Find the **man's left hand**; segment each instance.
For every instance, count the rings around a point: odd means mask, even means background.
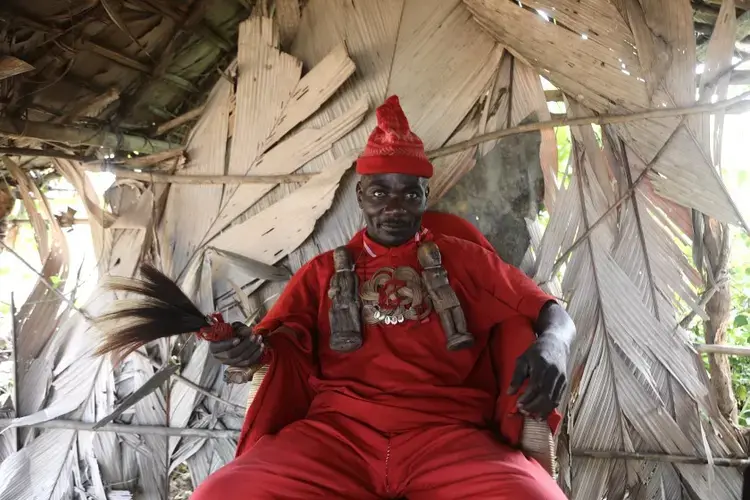
[[[546,418],[559,404],[567,384],[567,370],[568,348],[564,342],[552,335],[546,335],[542,334],[531,346],[527,351],[518,358],[508,394],[516,394],[525,380],[529,378],[529,384],[518,400],[518,409],[525,414]]]

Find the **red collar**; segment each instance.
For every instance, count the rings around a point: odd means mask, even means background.
[[[419,242],[433,238],[429,230],[422,228],[414,237],[407,242],[397,247],[386,247],[376,242],[367,235],[366,228],[360,231],[350,240],[350,245],[361,248],[365,254],[372,258],[389,254],[399,254],[414,251]]]

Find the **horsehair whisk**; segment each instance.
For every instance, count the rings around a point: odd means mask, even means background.
[[[150,264],[141,264],[140,269],[141,278],[110,277],[102,283],[102,288],[110,291],[127,293],[133,296],[123,300],[116,300],[108,311],[94,319],[94,323],[103,333],[103,337],[95,352],[96,355],[115,354],[118,361],[150,342],[163,338],[194,332],[202,339],[210,341],[223,340],[232,336],[232,326],[224,321],[221,313],[203,314],[180,288],[177,284]]]

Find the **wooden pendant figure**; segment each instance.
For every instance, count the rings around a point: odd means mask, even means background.
[[[429,295],[433,303],[433,307],[439,316],[446,338],[447,349],[453,351],[471,347],[475,341],[473,335],[469,333],[464,313],[457,296],[449,283],[447,271],[443,268],[441,253],[435,242],[428,241],[421,244],[418,249],[418,259],[423,269],[422,276]]]
[[[338,247],[333,253],[335,273],[331,279],[329,286],[328,295],[332,302],[329,312],[330,328],[331,332],[329,343],[331,349],[340,352],[349,352],[359,349],[362,345],[362,325],[360,313],[359,287],[358,278],[355,272],[350,252],[344,247]]]

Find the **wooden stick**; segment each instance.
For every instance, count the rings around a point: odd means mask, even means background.
[[[750,357],[750,347],[716,344],[695,344],[694,346],[697,352],[702,353],[720,354],[746,357]]]
[[[163,173],[137,172],[128,169],[117,167],[95,167],[84,165],[85,169],[110,172],[121,178],[138,180],[151,183],[162,184],[190,184],[197,185],[236,184],[269,184],[305,182],[314,177],[317,173],[280,175],[218,175],[214,176],[208,175],[172,175]]]
[[[9,218],[11,219],[6,219],[8,223],[13,224],[30,224],[30,220],[21,218]],[[72,222],[73,225],[83,225],[90,224],[89,219],[85,219],[75,218]]]
[[[627,122],[641,120],[656,119],[714,112],[727,109],[741,102],[750,96],[750,91],[733,98],[713,103],[680,108],[658,108],[630,114],[618,115],[603,115],[523,124],[516,127],[495,131],[479,135],[474,138],[428,152],[427,156],[432,159],[450,155],[470,148],[485,142],[496,140],[505,137],[524,133],[535,132],[546,129],[569,126],[576,126],[596,124],[601,125]]]
[[[72,430],[94,432],[102,432],[130,434],[188,437],[215,439],[237,439],[241,431],[235,430],[185,428],[167,427],[150,425],[108,424],[93,430],[95,422],[85,422],[70,420],[60,420],[56,419],[34,424],[17,426],[21,428],[27,427],[45,429]],[[12,424],[12,419],[0,419],[0,429]]]
[[[107,172],[114,173],[118,178],[130,179],[159,184],[181,184],[204,185],[231,184],[266,184],[303,183],[313,178],[318,173],[275,175],[174,175],[156,172],[140,172],[116,166],[106,161],[74,155],[52,150],[39,150],[28,148],[8,148],[0,147],[0,154],[27,156],[35,156],[65,159],[80,162],[82,169],[97,172]],[[183,153],[182,147],[165,151],[144,157],[133,158],[117,164],[126,164],[132,167],[146,165],[156,160],[162,161],[165,159],[172,158]]]
[[[202,105],[159,125],[156,129],[154,135],[158,137],[179,126],[199,118],[203,113],[205,109],[205,105]]]
[[[702,457],[653,453],[642,453],[619,451],[609,451],[577,450],[573,449],[571,453],[573,456],[600,459],[617,459],[634,460],[691,464],[701,464],[705,465],[709,463],[707,459]],[[750,461],[747,457],[743,458],[734,458],[714,457],[712,460],[714,466],[729,467],[741,467],[750,465]]]
[[[180,145],[135,135],[114,133],[102,130],[97,130],[81,127],[26,120],[17,120],[4,117],[0,117],[0,135],[16,138],[32,138],[37,140],[76,145],[96,146],[107,147],[113,150],[137,151],[149,154],[168,150]]]

